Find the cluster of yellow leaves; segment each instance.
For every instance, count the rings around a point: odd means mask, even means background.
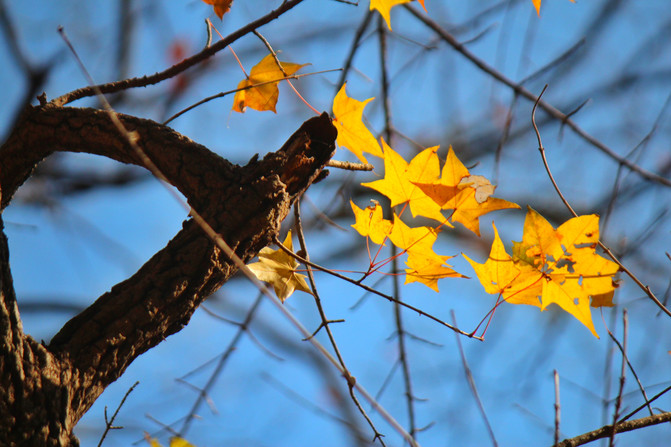
[[[413,216],[421,216],[441,222],[435,228],[424,226],[412,228],[407,225],[393,212],[393,220],[384,219],[382,207],[376,202],[363,210],[351,202],[356,222],[352,226],[363,236],[378,245],[385,245],[387,240],[407,254],[406,283],[420,282],[438,292],[438,279],[449,277],[464,277],[445,263],[449,257],[436,254],[433,249],[440,227],[457,221],[479,236],[479,218],[488,212],[520,207],[516,204],[492,196],[496,188],[485,177],[471,174],[451,148],[441,169],[437,146],[426,149],[407,162],[382,139],[381,143],[385,172],[383,179],[362,184],[388,197],[392,207],[407,204]],[[579,320],[598,338],[591,317],[590,307],[611,306],[616,285],[613,279],[619,266],[594,252],[599,239],[598,215],[580,216],[569,220],[556,229],[534,210],[529,209],[524,226],[523,241],[514,243],[513,256],[507,254],[495,227],[495,238],[489,258],[484,264],[478,264],[465,255],[487,292],[497,294],[508,303],[534,305],[543,310],[553,302]],[[365,161],[364,152],[377,156],[379,147],[362,121],[363,108],[371,99],[361,102],[347,97],[343,87],[334,100],[335,123],[344,137],[337,142],[354,152],[360,160]],[[443,210],[453,210],[447,218]]]
[[[291,76],[301,68],[309,64],[297,64],[280,61],[281,69],[272,54],[269,54],[251,69],[249,76],[238,84],[238,89],[244,89],[238,91],[234,98],[232,109],[237,112],[243,113],[247,107],[260,111],[265,111],[270,110],[276,113],[276,108],[279,92],[277,84],[287,76]]]
[[[537,12],[538,16],[540,16],[540,14],[541,0],[532,0],[532,2]],[[573,3],[575,3],[575,0],[569,0]]]
[[[464,255],[473,268],[486,291],[492,294],[498,294],[509,303],[534,305],[543,310],[550,304],[555,303],[582,323],[598,338],[591,318],[590,301],[592,307],[612,306],[613,291],[617,286],[612,279],[618,270],[617,264],[602,257],[595,252],[599,237],[599,217],[595,215],[578,216],[567,221],[555,230],[550,223],[530,207],[526,216],[522,242],[514,242],[512,256],[508,255],[495,227],[495,237],[489,257],[484,264],[479,264]]]
[[[508,208],[520,208],[516,204],[492,197],[495,187],[483,176],[472,176],[451,148],[441,172],[440,160],[437,154],[438,146],[423,150],[408,163],[381,138],[382,150],[362,120],[363,109],[373,98],[361,102],[348,97],[344,85],[333,100],[334,123],[338,129],[338,144],[350,150],[363,162],[367,162],[364,152],[384,159],[384,179],[361,184],[377,191],[390,199],[392,207],[404,204],[408,205],[414,218],[421,215],[439,222],[437,228],[425,227],[409,227],[395,213],[392,221],[384,219],[382,209],[379,204],[363,209],[351,204],[357,221],[353,226],[360,234],[377,244],[383,244],[388,239],[404,253],[408,254],[406,274],[406,282],[420,282],[438,292],[437,280],[446,277],[464,277],[444,263],[451,257],[436,254],[432,247],[437,237],[438,230],[442,225],[452,226],[449,221],[459,222],[479,236],[479,216],[493,211]],[[453,210],[448,218],[443,214],[443,210]]]
[[[296,268],[299,264],[296,259],[281,249],[273,250],[265,246],[259,253],[258,256],[259,261],[248,265],[248,267],[260,281],[266,282],[272,285],[278,298],[283,302],[296,290],[300,290],[310,294],[311,292],[305,280],[305,276],[296,272]],[[283,245],[284,247],[293,252],[291,231],[289,231]]]
[[[519,208],[519,205],[492,196],[495,187],[483,176],[472,176],[450,147],[445,164],[440,172],[440,161],[436,152],[438,147],[428,148],[421,152],[408,163],[383,141],[385,169],[384,179],[362,185],[376,190],[390,199],[392,206],[408,202],[413,216],[424,216],[438,221],[442,224],[447,222],[447,218],[442,214],[442,210],[453,210],[450,217],[451,222],[459,222],[479,236],[479,217],[493,211],[510,208]]]
[[[421,282],[437,292],[439,291],[437,283],[438,279],[449,277],[464,277],[444,263],[451,257],[437,255],[432,248],[437,238],[438,230],[427,226],[415,227],[409,227],[395,213],[392,221],[383,218],[383,210],[379,203],[375,203],[363,210],[350,201],[351,206],[355,216],[356,223],[352,225],[362,236],[367,237],[373,242],[379,245],[383,245],[387,239],[409,256],[405,264],[409,267],[406,271],[406,284],[413,282]]]

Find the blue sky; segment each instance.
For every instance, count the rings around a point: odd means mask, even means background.
[[[651,76],[630,84],[614,85],[624,75],[670,70],[671,42],[664,27],[671,15],[666,1],[626,2],[612,15],[595,22],[605,1],[544,0],[541,18],[537,18],[530,1],[510,2],[467,27],[461,26],[497,2],[426,1],[429,16],[450,31],[480,58],[516,82],[536,71],[585,38],[585,42],[567,61],[525,85],[536,94],[549,82],[545,99],[567,112],[590,99],[574,118],[580,126],[623,156],[633,149],[658,121],[657,130],[644,148],[631,155],[635,163],[654,171],[669,162],[668,138],[671,127],[664,105],[670,91],[669,78]],[[514,107],[513,134],[497,164],[493,156],[513,94],[440,41],[401,7],[392,10],[393,35],[388,36],[393,126],[401,133],[391,143],[409,158],[422,146],[440,145],[443,157],[450,143],[475,173],[497,179],[497,196],[568,218],[545,175],[529,123],[532,103],[521,100]],[[179,230],[186,213],[156,180],[149,179],[129,187],[100,189],[64,198],[35,184],[25,186],[3,215],[10,244],[12,268],[20,303],[49,301],[84,306],[132,273]],[[578,322],[553,307],[540,314],[536,308],[503,305],[497,311],[484,342],[461,339],[482,400],[499,445],[550,445],[552,441],[554,390],[552,371],[557,370],[561,378],[562,434],[573,436],[603,425],[602,397],[614,397],[621,358],[608,338],[599,310],[592,311],[600,341]],[[302,403],[286,389],[333,415],[344,417],[332,388],[344,385],[270,304],[262,303],[251,332],[273,357],[244,335],[210,395],[217,414],[203,406],[186,437],[196,445],[349,445],[351,441],[341,424]],[[176,380],[224,351],[237,329],[198,310],[188,326],[140,358],[101,397],[76,428],[83,445],[96,445],[104,427],[103,408],[114,409],[133,382],[141,381],[120,412],[118,423],[126,428],[111,433],[104,446],[125,446],[161,428],[152,418],[168,425],[186,415],[197,393]],[[54,62],[45,90],[49,99],[86,84],[55,28],[62,25],[97,83],[115,80],[118,2],[71,2],[26,1],[8,6],[22,49],[33,63]],[[426,341],[407,341],[415,396],[417,426],[433,425],[417,437],[423,445],[489,445],[490,441],[466,381],[453,332],[407,311],[403,313],[407,331]],[[356,379],[374,395],[381,389],[398,358],[392,304],[321,273],[317,277],[328,317],[347,321],[332,328],[344,357]],[[226,35],[280,3],[267,0],[237,1],[221,23],[201,1],[131,1],[135,19],[129,76],[152,74],[169,66],[169,47],[180,41],[193,52],[204,46],[206,16]],[[170,126],[232,161],[243,164],[254,154],[275,150],[312,112],[281,85],[277,113],[231,113],[232,97],[215,100],[175,120]],[[313,64],[305,70],[317,71],[343,67],[356,28],[367,11],[367,1],[356,7],[334,1],[310,0],[260,30],[286,61]],[[669,189],[653,185],[630,201],[625,194],[639,186],[638,176],[626,173],[604,238],[618,251],[641,246],[624,259],[663,298],[669,278]],[[584,213],[605,212],[600,200],[611,196],[618,165],[555,121],[541,127],[550,165],[567,198]],[[630,359],[650,397],[669,384],[669,323],[627,278],[615,297],[618,307],[603,312],[603,321],[621,336],[621,311],[626,306],[630,317]],[[160,120],[205,97],[237,86],[243,75],[229,52],[218,53],[204,71],[173,104],[166,105],[172,82],[130,92],[132,100],[120,105],[117,111]],[[438,294],[417,283],[402,287],[402,299],[450,322],[453,309],[462,328],[473,329],[496,301],[474,279],[441,280]],[[368,262],[361,238],[350,229],[354,217],[338,213],[335,227],[310,228],[307,235],[312,258],[333,269],[365,270]],[[365,112],[371,128],[377,134],[383,129],[377,33],[368,30],[348,76],[348,94],[360,100],[376,96]],[[441,253],[485,259],[492,238],[491,221],[495,220],[505,244],[521,238],[524,213],[505,211],[481,218],[481,241],[462,232],[442,235],[437,244]],[[361,207],[376,194],[360,194],[352,185],[380,178],[380,173],[335,173],[307,193],[310,202],[322,210],[350,199],[337,193],[342,183]],[[205,305],[213,312],[240,321],[258,292],[239,278],[229,283]],[[4,44],[0,46],[0,82],[17,87],[3,90],[0,131],[5,136],[25,85]],[[314,108],[330,111],[339,72],[303,78],[295,83]],[[26,332],[47,341],[73,313],[23,312]],[[403,425],[408,426],[402,376],[397,368],[378,401]],[[99,158],[77,155],[62,159],[63,167],[84,172],[113,172],[119,165]],[[308,329],[320,324],[310,296],[297,293],[286,304]],[[233,46],[247,71],[266,53],[258,38],[248,35]],[[669,438],[668,428],[661,426],[619,438],[618,445],[639,445]],[[628,373],[624,405],[631,410],[640,404],[642,396]],[[372,411],[374,422],[390,445],[403,445],[398,436]],[[202,387],[213,368],[208,366],[188,379]],[[449,263],[469,277],[475,274],[461,256]],[[303,202],[306,222],[317,214],[312,204]],[[355,160],[346,150],[337,150],[336,159]],[[57,198],[49,207],[29,199]],[[72,106],[95,106],[94,100],[81,100]],[[389,293],[390,281],[375,286]],[[367,437],[371,430],[358,421]],[[656,404],[669,407],[667,397]],[[334,257],[343,247],[350,252]]]

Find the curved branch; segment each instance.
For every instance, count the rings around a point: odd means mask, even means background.
[[[14,368],[20,398],[12,409],[0,406],[0,420],[11,421],[10,415],[31,412],[36,402],[52,401],[62,425],[24,433],[17,444],[29,439],[43,445],[65,445],[70,442],[71,430],[109,383],[117,379],[136,357],[184,327],[199,304],[220,287],[238,268],[211,240],[193,220],[187,220],[178,234],[131,277],[115,286],[65,325],[46,347],[23,335],[18,317],[11,318],[11,299],[7,298],[0,320],[0,328],[13,328],[13,332],[0,334],[10,352],[25,353],[20,347],[28,343],[32,353],[39,351],[41,362],[26,360],[26,354],[0,363],[0,378]],[[123,115],[118,117],[137,138],[146,154],[243,261],[248,261],[275,237],[292,204],[312,182],[321,177],[323,168],[334,152],[336,131],[326,113],[305,122],[281,149],[243,167],[232,165],[204,147],[157,123]],[[27,109],[18,126],[0,150],[0,188],[3,208],[40,160],[56,151],[86,152],[105,156],[122,162],[143,165],[122,136],[112,125],[106,113],[90,109],[72,109],[47,106]],[[21,372],[39,382],[54,383],[59,393],[48,387],[36,386],[29,390],[21,389]],[[3,270],[1,278],[4,287],[10,277]],[[39,419],[46,425],[52,418]]]

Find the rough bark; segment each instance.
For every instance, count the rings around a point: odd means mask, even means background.
[[[135,358],[185,326],[198,305],[221,286],[236,270],[234,264],[211,242],[193,220],[186,220],[181,231],[130,278],[116,285],[63,327],[47,346],[39,343],[23,333],[11,279],[6,238],[0,230],[0,424],[0,445],[77,445],[72,430],[77,422],[109,384],[118,378]],[[242,260],[248,261],[276,235],[292,204],[319,175],[333,153],[336,132],[327,114],[305,122],[281,149],[243,167],[231,164],[202,146],[164,126],[148,120],[119,115],[127,130],[137,132],[140,146],[170,182],[184,194],[189,202],[223,238]],[[55,151],[87,152],[142,166],[142,162],[104,112],[91,109],[64,108],[48,105],[28,108],[0,151],[0,210],[5,208],[18,188],[29,176],[38,162]]]

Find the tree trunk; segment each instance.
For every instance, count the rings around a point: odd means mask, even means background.
[[[38,343],[23,332],[10,272],[8,246],[0,221],[0,445],[16,446],[35,445],[63,446],[79,444],[72,434],[73,427],[108,385],[119,377],[135,358],[186,325],[198,305],[225,283],[237,271],[234,263],[220,251],[193,220],[187,219],[175,237],[132,276],[101,296],[89,307],[66,323],[48,345]],[[185,195],[190,205],[201,214],[243,261],[247,262],[272,241],[295,200],[323,173],[322,169],[333,154],[336,130],[325,113],[305,122],[289,139],[281,149],[243,167],[231,164],[202,146],[160,124],[131,116],[118,115],[127,130],[138,136],[138,144],[168,180]],[[142,166],[143,161],[112,123],[107,113],[91,109],[66,108],[46,105],[27,109],[10,136],[0,149],[0,210],[5,208],[18,188],[42,159],[56,151],[87,152]]]

